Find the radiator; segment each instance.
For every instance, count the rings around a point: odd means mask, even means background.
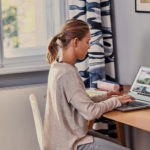
[[[44,118],[45,104],[46,100],[45,96],[46,96],[47,85],[45,84],[37,84],[39,85],[22,86],[7,88],[1,88],[0,91],[0,150],[39,150],[38,141],[37,143],[35,128],[34,124],[33,117],[29,100],[29,96],[32,92],[33,93],[35,94],[38,100],[39,108],[41,113],[42,119]]]

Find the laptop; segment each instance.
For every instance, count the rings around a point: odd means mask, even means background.
[[[128,93],[130,95],[135,98],[135,101],[133,102],[129,102],[125,104],[124,104],[120,107],[117,108],[117,110],[124,111],[128,111],[135,110],[139,109],[148,108],[150,107],[150,67],[141,66],[132,85]]]

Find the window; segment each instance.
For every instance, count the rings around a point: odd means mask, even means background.
[[[0,64],[1,66],[0,70],[0,74],[17,72],[24,71],[31,71],[44,68],[41,66],[45,66],[45,70],[48,66],[45,60],[47,48],[48,39],[57,32],[61,25],[65,21],[66,15],[66,7],[65,0],[8,0],[0,0],[0,39]]]

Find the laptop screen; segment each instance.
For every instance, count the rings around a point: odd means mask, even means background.
[[[138,99],[143,99],[141,100],[149,101],[150,103],[150,67],[147,67],[141,66],[132,85],[130,89],[129,94]]]

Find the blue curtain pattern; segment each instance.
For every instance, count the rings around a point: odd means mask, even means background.
[[[83,80],[85,84],[85,87],[89,87],[96,88],[98,84],[96,84],[98,80],[108,79],[113,80],[115,79],[114,58],[113,52],[112,35],[111,25],[110,14],[110,1],[108,0],[68,0],[69,8],[69,18],[76,18],[81,19],[85,21],[90,25],[91,39],[90,44],[91,46],[86,57],[83,61],[77,61],[76,65]]]
[[[85,21],[89,23],[91,35],[90,48],[87,55],[85,59],[81,61],[77,60],[76,65],[83,80],[86,88],[96,88],[97,86],[97,81],[100,80],[106,79],[108,80],[115,81],[115,77],[114,58],[113,48],[112,35],[110,7],[110,0],[68,0],[69,10],[69,18],[75,18],[80,19]],[[104,134],[106,134],[112,137],[116,137],[116,127],[114,122],[105,118],[101,117],[95,121],[93,129]]]

